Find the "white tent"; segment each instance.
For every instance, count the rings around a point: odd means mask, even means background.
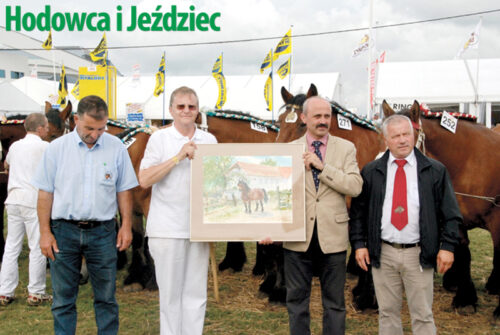
[[[461,112],[469,111],[474,112],[473,105],[476,101],[476,93],[474,88],[476,84],[477,60],[446,60],[444,61],[407,62],[390,62],[380,64],[377,81],[375,97],[375,104],[380,105],[384,99],[393,104],[410,104],[415,100],[430,105],[459,104]],[[479,72],[478,101],[485,107],[487,118],[492,104],[500,104],[500,59],[479,59]],[[472,108],[467,109],[467,105]]]
[[[58,90],[59,82],[56,82],[48,80],[29,77],[24,77],[19,79],[11,81],[12,85],[28,96],[42,107],[44,108],[46,100],[47,101],[54,104],[57,102],[58,94]],[[73,106],[77,106],[77,101],[70,92],[74,85],[72,84],[68,84],[68,94],[67,98],[72,102]]]
[[[35,112],[41,112],[42,110],[41,106],[35,101],[12,84],[12,82],[5,81],[5,82],[0,83],[0,112],[6,116],[18,114],[29,114]]]
[[[264,85],[268,75],[241,75],[239,76],[226,76],[227,98],[223,109],[246,112],[264,119],[272,119],[272,113],[266,110],[267,106],[264,99]],[[144,104],[145,119],[162,119],[163,103],[163,95],[154,98],[153,93],[155,82],[155,77],[142,77],[137,81],[133,81],[131,77],[118,78],[117,96],[117,118],[126,119],[126,103],[140,103]],[[201,109],[214,109],[218,96],[218,89],[215,79],[211,76],[170,76],[166,75],[166,85],[165,118],[172,118],[168,112],[169,97],[173,90],[184,85],[192,88],[198,93]],[[340,77],[339,73],[309,73],[305,74],[296,74],[292,75],[291,87],[290,91],[294,94],[306,92],[312,82],[316,85],[320,95],[338,100],[337,85]],[[288,87],[288,77],[283,80],[276,76],[274,83],[274,118],[277,118],[277,112],[283,104],[280,91],[282,86]]]

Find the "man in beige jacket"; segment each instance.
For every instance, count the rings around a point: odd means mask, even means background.
[[[356,148],[351,142],[329,135],[329,131],[332,115],[330,103],[319,97],[310,97],[304,104],[301,117],[307,128],[306,134],[294,143],[305,143],[306,151],[303,156],[306,172],[305,178],[306,202],[306,242],[284,242],[285,254],[285,282],[287,290],[286,302],[289,315],[290,334],[310,335],[310,319],[309,306],[312,276],[317,274],[320,280],[323,309],[323,334],[345,334],[345,309],[344,290],[346,267],[346,253],[348,245],[348,213],[344,196],[356,197],[362,190],[362,181],[356,159]]]

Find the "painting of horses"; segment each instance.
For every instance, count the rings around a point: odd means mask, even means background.
[[[232,144],[199,145],[192,163],[191,180],[191,239],[195,236],[205,239],[217,241],[252,241],[270,237],[277,241],[297,239],[302,240],[304,235],[304,169],[302,161],[303,144]]]
[[[292,155],[268,156],[224,156],[218,155],[210,156],[203,156],[203,222],[207,224],[214,223],[275,223],[292,224],[292,200],[290,196],[292,189]]]

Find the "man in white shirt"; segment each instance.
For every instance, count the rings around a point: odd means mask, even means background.
[[[152,186],[152,194],[146,229],[151,253],[155,263],[155,269],[160,295],[160,330],[162,335],[193,335],[202,334],[206,307],[209,247],[207,243],[193,243],[189,241],[190,207],[190,161],[194,156],[197,144],[204,143],[213,144],[217,143],[214,136],[195,127],[195,120],[198,114],[199,102],[195,91],[187,87],[180,87],[173,92],[170,99],[170,112],[174,121],[173,126],[154,132],[148,142],[139,172],[139,181],[142,188]]]
[[[5,160],[5,168],[9,170],[8,193],[6,204],[8,219],[8,232],[0,275],[0,305],[7,305],[14,300],[15,290],[19,282],[18,267],[18,258],[22,249],[24,234],[26,233],[30,250],[29,263],[28,305],[38,305],[45,301],[49,301],[53,298],[45,293],[46,283],[46,258],[42,255],[39,244],[40,237],[39,224],[36,207],[37,203],[38,191],[30,182],[43,154],[49,143],[42,140],[48,133],[48,122],[45,116],[39,113],[33,113],[27,117],[24,124],[27,134],[24,138],[12,144]]]

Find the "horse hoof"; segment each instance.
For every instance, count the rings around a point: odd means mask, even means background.
[[[265,270],[264,272],[264,267],[260,266],[256,266],[258,265],[254,266],[253,271],[252,269],[252,274],[255,276],[259,276],[264,274]]]
[[[489,295],[496,295],[500,294],[500,288],[498,283],[492,280],[488,280],[488,281],[485,287]]]
[[[472,315],[476,313],[477,309],[475,305],[466,305],[468,306],[456,307],[455,308],[456,312],[461,315],[465,316]]]
[[[133,283],[129,285],[125,285],[123,288],[123,291],[129,293],[135,292],[139,292],[143,290],[143,288],[141,284],[137,283]]]
[[[495,310],[493,314],[495,322],[496,322],[497,326],[500,326],[500,304]]]
[[[230,268],[231,266],[228,261],[225,261],[221,262],[218,266],[219,271],[223,271]]]
[[[80,273],[79,281],[79,285],[84,285],[88,283],[89,276],[88,275],[86,276],[82,276]]]

